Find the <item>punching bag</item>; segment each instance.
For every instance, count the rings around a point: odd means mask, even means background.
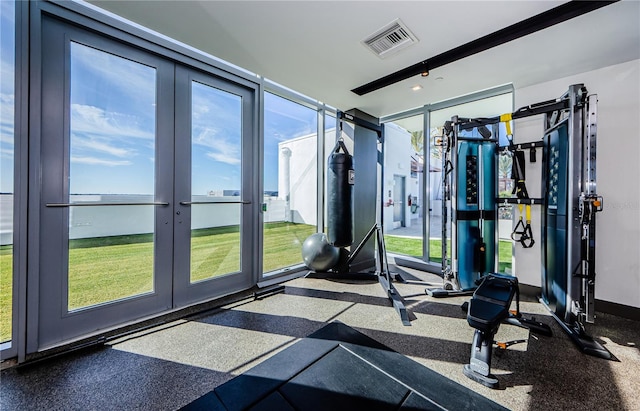
[[[353,158],[349,153],[341,138],[337,143],[328,159],[327,192],[327,236],[329,244],[336,247],[343,247],[350,246],[353,242],[353,189],[354,179]]]

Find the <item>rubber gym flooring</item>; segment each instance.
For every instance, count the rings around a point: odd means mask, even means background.
[[[522,302],[520,311],[552,326],[553,337],[536,336],[523,329],[503,324],[495,338],[500,341],[526,340],[503,351],[495,349],[492,370],[500,382],[500,390],[491,390],[463,376],[462,368],[469,360],[473,333],[460,306],[467,298],[435,299],[424,294],[424,286],[441,284],[437,276],[405,269],[406,284],[395,284],[411,312],[411,326],[404,326],[378,283],[299,278],[286,283],[284,291],[261,299],[248,299],[109,341],[103,346],[84,349],[25,366],[5,368],[0,375],[0,410],[175,410],[204,404],[208,399],[235,398],[223,407],[262,406],[266,409],[372,409],[443,409],[465,409],[560,410],[594,409],[601,410],[640,410],[640,322],[602,313],[587,330],[618,358],[616,362],[583,355],[535,299]],[[254,388],[265,382],[268,390],[245,389],[248,381]],[[353,404],[364,398],[369,403],[365,408]],[[343,331],[331,332],[332,327],[340,327]],[[210,403],[203,409],[216,409]]]

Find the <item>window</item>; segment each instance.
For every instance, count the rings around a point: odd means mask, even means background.
[[[15,1],[1,1],[0,6],[0,131],[0,274],[0,344],[12,340],[13,296],[13,227],[14,183],[14,155],[15,139],[14,135],[15,89]]]
[[[423,254],[423,210],[425,202],[423,196],[424,176],[424,116],[421,114],[394,121],[385,125],[384,170],[384,179],[382,186],[383,213],[385,233],[385,244],[388,252],[422,258]],[[439,221],[431,221],[432,226],[439,223]]]
[[[455,115],[462,117],[492,117],[513,111],[512,93],[506,93],[495,96],[447,107],[437,110],[430,111],[430,138],[429,142],[431,185],[430,196],[431,200],[430,211],[430,222],[441,221],[442,209],[441,203],[443,194],[442,187],[442,166],[441,161],[442,155],[438,140],[442,135],[442,126]],[[499,272],[510,272],[512,261],[512,249],[510,237],[511,229],[511,214],[509,209],[504,210],[500,207],[499,212]],[[429,260],[435,262],[441,262],[441,232],[432,222],[431,227]],[[498,165],[499,190],[502,195],[503,189],[509,187],[510,181],[503,171],[510,170],[510,161],[503,159],[500,155]],[[500,123],[499,132],[500,144],[504,144],[506,133],[504,125]],[[447,243],[450,248],[450,229],[447,233]],[[452,255],[449,248],[448,255]],[[435,248],[433,243],[437,243]]]
[[[305,239],[317,230],[317,207],[318,155],[317,151],[318,127],[317,111],[272,93],[266,92],[264,100],[264,177],[263,209],[264,213],[263,250],[263,272],[268,273],[302,263],[301,246]]]

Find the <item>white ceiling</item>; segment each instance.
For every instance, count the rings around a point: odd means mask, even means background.
[[[90,2],[116,14],[342,110],[356,108],[378,117],[508,83],[521,87],[640,58],[640,1],[632,0],[619,2],[511,42],[433,70],[427,78],[417,76],[362,96],[351,93],[352,89],[564,3],[564,1],[212,1],[135,1],[99,0]],[[383,60],[360,44],[364,38],[397,18],[401,19],[418,38],[419,42]],[[422,89],[414,93],[410,86],[421,84]]]

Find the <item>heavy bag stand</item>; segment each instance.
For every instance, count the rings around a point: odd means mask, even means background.
[[[392,303],[404,326],[411,326],[407,309],[401,296],[391,281],[405,282],[398,273],[390,273],[385,244],[381,226],[376,223],[371,228],[364,238],[352,252],[350,252],[347,259],[340,263],[331,271],[322,272],[320,271],[312,271],[306,276],[307,278],[334,279],[366,281],[378,281],[385,291],[389,299]],[[374,235],[377,249],[376,267],[375,272],[349,272],[348,268],[360,252],[364,246]]]
[[[355,248],[347,254],[343,244],[339,245],[341,256],[336,266],[327,271],[310,271],[307,278],[335,279],[365,281],[377,281],[382,286],[405,327],[411,325],[407,309],[401,296],[393,285],[392,281],[405,282],[399,274],[390,272],[381,223],[375,222]],[[351,271],[352,264],[368,242],[375,235],[376,248],[375,271],[365,272],[355,272]],[[337,118],[339,125],[338,130],[342,133],[342,121],[347,120],[358,126],[375,131],[378,135],[378,140],[383,140],[383,128],[346,113],[339,112]],[[333,151],[341,149],[348,155],[349,154],[342,140],[339,137]],[[350,205],[349,212],[354,209]],[[353,179],[353,175],[348,178]]]

